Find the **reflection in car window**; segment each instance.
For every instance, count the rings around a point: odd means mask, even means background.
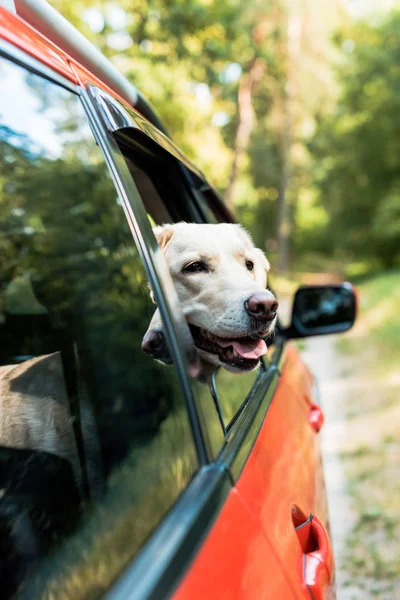
[[[242,406],[261,372],[260,367],[255,370],[250,372],[239,374],[232,373],[221,368],[213,374],[213,381],[215,390],[220,406],[225,427],[227,428],[236,414]]]
[[[198,221],[199,215],[192,200],[189,190],[188,184],[184,179],[177,159],[163,151],[161,154],[153,143],[150,152],[148,140],[135,128],[116,132],[115,138],[124,158],[147,211],[151,216],[155,223],[159,224],[175,222],[183,220],[187,222]]]
[[[0,65],[3,94],[0,98],[0,459],[0,574],[3,597],[42,597],[99,598],[152,531],[188,483],[197,467],[194,444],[175,368],[161,366],[141,350],[141,343],[154,310],[145,274],[104,161],[92,137],[77,96],[5,60]]]

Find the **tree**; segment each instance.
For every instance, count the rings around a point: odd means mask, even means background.
[[[313,156],[308,153],[307,142],[315,126],[317,113],[322,115],[329,107],[335,87],[332,80],[330,62],[334,54],[329,37],[334,27],[344,19],[339,0],[327,4],[311,0],[250,0],[246,3],[235,0],[226,3],[215,0],[168,0],[137,1],[121,0],[120,5],[73,2],[54,0],[55,6],[108,56],[116,65],[155,105],[175,141],[225,196],[227,203],[235,209],[239,217],[253,232],[256,242],[270,252],[279,245],[282,269],[286,270],[293,254],[303,247],[300,223],[305,223],[304,213],[309,211],[309,189],[315,194],[312,169]]]
[[[321,118],[319,128],[310,146],[314,159],[320,200],[330,215],[326,238],[331,240],[331,249],[352,260],[356,257],[380,259],[386,267],[395,261],[395,245],[400,246],[400,238],[395,227],[390,227],[392,219],[397,218],[399,198],[398,192],[399,178],[398,158],[400,151],[399,69],[400,53],[397,37],[400,26],[400,11],[394,11],[377,24],[362,22],[342,30],[337,36],[336,41],[345,51],[340,66],[339,81],[342,91],[335,113]],[[388,231],[387,243],[383,241]]]

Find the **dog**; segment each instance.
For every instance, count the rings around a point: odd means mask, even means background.
[[[254,370],[259,366],[261,357],[267,353],[266,339],[273,334],[277,319],[278,303],[272,292],[266,289],[268,272],[270,265],[262,250],[255,247],[249,235],[239,224],[200,224],[180,222],[175,224],[167,224],[153,229],[157,242],[163,252],[176,288],[180,303],[202,362],[215,368],[222,367],[234,373],[241,373]],[[166,365],[172,362],[164,339],[160,314],[157,308],[142,342],[142,350]]]
[[[27,360],[17,365],[0,366],[0,447],[13,448],[24,450],[28,449],[53,454],[70,461],[77,483],[81,485],[82,475],[73,429],[68,397],[66,391],[60,353],[56,352]]]

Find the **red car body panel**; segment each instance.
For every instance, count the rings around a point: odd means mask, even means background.
[[[207,597],[222,600],[242,600],[246,599],[269,600],[310,599],[310,589],[315,600],[329,598],[332,590],[333,568],[332,552],[326,532],[327,518],[318,437],[317,433],[323,421],[323,416],[312,395],[313,377],[300,360],[294,348],[288,347],[282,374],[272,402],[250,455],[238,480],[230,492],[215,522],[174,595],[174,600],[202,600]],[[115,92],[31,27],[4,9],[0,9],[0,37],[19,48],[77,85],[83,85],[88,81],[102,88],[126,104]],[[317,514],[309,533],[317,543],[305,552],[295,528],[293,509],[297,517],[306,520],[310,513]]]
[[[77,78],[70,66],[68,56],[56,46],[19,18],[1,7],[0,9],[0,38],[4,39],[22,50],[74,83],[78,83]]]
[[[310,419],[310,414],[314,409],[312,394],[313,378],[293,348],[289,346],[279,384],[254,446],[234,489],[242,504],[232,502],[228,510],[224,507],[185,579],[175,595],[173,600],[191,600],[197,598],[267,598],[271,600],[289,598],[309,599],[311,590],[315,600],[329,598],[333,592],[333,554],[325,527],[327,519],[322,469],[320,470],[318,437]],[[257,558],[261,561],[265,575],[264,595],[253,594],[251,584],[246,589],[238,583],[249,577],[255,567],[243,558],[244,552],[255,544],[255,534],[262,531],[267,542],[260,546]],[[310,535],[317,544],[305,549],[300,542],[294,526],[306,520],[310,513],[320,516],[313,521]],[[285,574],[273,594],[270,586],[270,578],[278,577],[277,563]],[[244,515],[242,506],[246,507],[256,528],[241,522]],[[223,596],[226,589],[234,579],[231,596]],[[197,595],[200,588],[203,595]]]
[[[21,19],[0,7],[0,38],[1,38],[19,48],[37,60],[77,85],[84,85],[89,82],[101,88],[112,95],[125,105],[127,105],[126,101],[122,98],[107,85],[50,41]]]
[[[254,517],[249,512],[241,500],[237,489],[232,489],[213,528],[180,586],[173,596],[173,600],[202,600],[214,598],[220,600],[241,600],[246,599],[269,600],[293,600],[296,596],[275,553]]]

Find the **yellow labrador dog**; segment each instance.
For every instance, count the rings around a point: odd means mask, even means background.
[[[167,224],[154,229],[155,236],[164,254],[172,276],[184,314],[188,323],[201,360],[216,367],[221,366],[233,372],[243,372],[253,370],[259,365],[260,357],[266,354],[267,348],[265,340],[273,331],[276,323],[278,303],[272,293],[266,288],[269,263],[262,251],[255,247],[249,235],[241,226],[234,224],[197,224],[180,222],[176,224]],[[143,350],[162,362],[170,362],[163,339],[161,320],[157,309],[142,343]]]

